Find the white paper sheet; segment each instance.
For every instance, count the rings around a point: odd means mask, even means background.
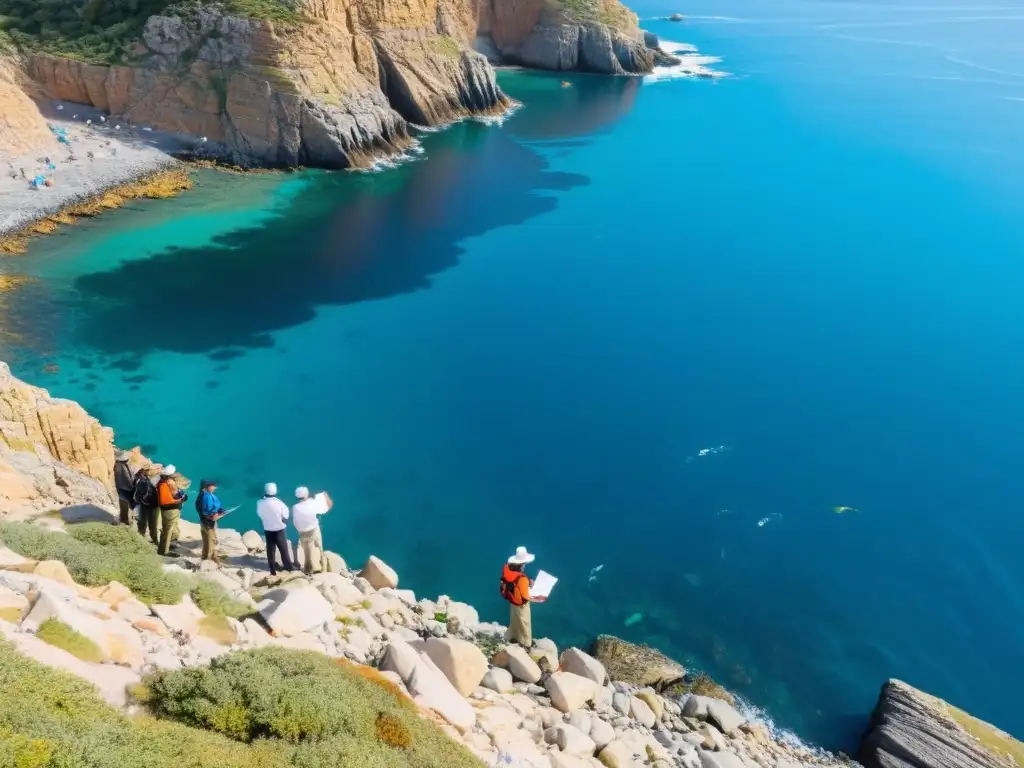
[[[531,599],[539,597],[548,598],[558,579],[545,571],[540,570],[535,578],[534,583],[530,591]]]

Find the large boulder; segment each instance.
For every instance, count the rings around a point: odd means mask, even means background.
[[[314,586],[308,585],[295,589],[280,588],[267,593],[256,608],[275,636],[292,636],[334,620],[334,610],[331,605]]]
[[[453,638],[438,638],[430,637],[424,644],[423,651],[444,674],[460,694],[467,696],[478,686],[488,671],[488,664],[486,658],[477,646],[467,641]]]
[[[407,687],[415,702],[421,707],[433,711],[461,731],[465,732],[473,728],[476,717],[474,709],[425,654],[421,654],[406,682]]]
[[[685,668],[655,649],[645,645],[637,645],[609,635],[600,635],[595,642],[592,651],[593,656],[602,663],[612,680],[643,686],[652,686],[660,690],[669,685],[682,680],[686,673]]]
[[[643,700],[633,695],[630,704],[630,715],[639,723],[648,729],[653,728],[657,720],[654,713],[648,704]]]
[[[707,716],[708,720],[715,724],[722,733],[727,734],[731,734],[747,721],[747,719],[726,702],[715,699],[711,699],[707,704]]]
[[[316,573],[311,578],[311,582],[316,585],[327,600],[337,607],[349,607],[361,604],[366,598],[350,579],[334,572]]]
[[[264,541],[260,534],[254,530],[249,530],[244,533],[241,538],[242,542],[249,552],[256,553],[262,553],[266,551],[266,546]]]
[[[573,647],[563,651],[559,660],[562,669],[593,680],[597,685],[602,686],[606,683],[608,675],[603,664],[592,656],[577,648]]]
[[[633,751],[625,742],[620,739],[614,739],[603,748],[598,754],[598,758],[602,764],[608,768],[636,768],[643,764],[635,760]]]
[[[398,586],[399,578],[396,572],[382,560],[375,556],[371,555],[368,559],[361,572],[360,576],[368,581],[370,585],[376,589],[390,588],[394,589]]]
[[[734,753],[727,751],[710,752],[712,751],[700,750],[699,757],[702,768],[746,768],[744,762]]]
[[[598,686],[591,680],[568,672],[559,671],[550,675],[545,682],[545,686],[550,696],[553,706],[563,712],[570,712],[581,707],[596,696]]]
[[[481,686],[500,693],[511,693],[514,689],[514,682],[511,673],[507,670],[498,667],[494,667],[489,669],[481,682]],[[0,603],[1,608],[3,603]]]
[[[545,741],[550,744],[556,744],[563,753],[581,757],[593,755],[596,748],[595,742],[587,735],[575,727],[564,723],[555,725],[544,731]]]
[[[539,666],[521,646],[512,644],[498,651],[493,658],[493,663],[497,666],[508,669],[515,678],[529,684],[535,684],[541,680],[542,672]]]
[[[595,743],[597,749],[601,749],[611,742],[615,737],[615,732],[613,727],[606,721],[594,716],[589,734]]]
[[[645,688],[635,692],[635,697],[641,700],[649,706],[657,720],[662,720],[665,712],[665,702],[653,689]]]
[[[1013,765],[1012,754],[1024,754],[1024,745],[1008,734],[983,721],[977,719],[942,700],[925,693],[899,680],[889,680],[884,685],[871,719],[871,726],[861,743],[860,760],[866,768],[1006,768]]]

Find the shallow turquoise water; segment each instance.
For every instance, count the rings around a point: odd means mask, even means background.
[[[646,28],[720,56],[733,77],[719,82],[573,79],[506,72],[503,85],[526,105],[501,127],[467,122],[425,137],[423,158],[377,174],[234,178],[203,174],[198,190],[177,200],[133,207],[35,243],[29,256],[0,266],[39,279],[3,299],[4,355],[24,377],[81,401],[120,435],[194,477],[218,475],[228,504],[252,501],[263,481],[328,488],[338,503],[326,537],[351,562],[376,551],[420,594],[449,593],[503,619],[496,583],[500,562],[520,543],[538,552],[538,564],[562,578],[553,600],[535,612],[539,632],[582,644],[603,630],[652,643],[707,669],[806,738],[849,749],[884,678],[898,675],[1020,734],[1024,630],[1018,468],[1022,445],[1022,288],[1024,57],[1018,46],[1024,7],[786,2],[769,7],[726,0],[691,3],[689,24],[646,21]],[[677,10],[650,0],[637,8],[650,17]]]

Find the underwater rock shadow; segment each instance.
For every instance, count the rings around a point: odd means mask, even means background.
[[[497,131],[469,121],[438,135],[425,160],[372,176],[320,175],[281,212],[257,227],[230,232],[201,247],[170,247],[146,259],[126,262],[109,271],[79,276],[64,308],[76,317],[75,340],[108,355],[139,355],[154,350],[209,354],[212,360],[222,361],[222,349],[267,347],[267,334],[311,320],[320,305],[341,305],[383,298],[430,288],[435,275],[456,265],[464,252],[459,242],[498,227],[520,224],[557,207],[557,197],[547,193],[564,191],[589,183],[587,177],[550,171],[543,157]]]

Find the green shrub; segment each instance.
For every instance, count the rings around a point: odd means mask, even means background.
[[[201,610],[208,615],[227,616],[238,618],[252,614],[254,610],[251,604],[235,599],[219,584],[199,577],[191,590],[191,598]]]
[[[49,532],[29,523],[15,522],[0,522],[0,541],[19,554],[37,560],[58,560],[64,563],[72,577],[77,583],[89,586],[100,586],[116,580],[128,587],[141,600],[148,603],[178,603],[191,584],[185,577],[165,573],[162,569],[162,561],[147,544],[136,550],[135,545],[128,543],[127,536],[133,536],[141,542],[141,537],[126,527],[119,529],[105,524],[89,523],[71,527],[71,533]]]
[[[80,660],[93,663],[100,663],[104,660],[102,651],[96,643],[58,620],[51,618],[43,622],[36,633],[37,637],[51,645],[66,651]]]
[[[0,754],[0,766],[22,768],[288,768],[311,765],[299,762],[294,748],[282,743],[262,742],[243,744],[220,735],[145,716],[125,716],[100,700],[91,684],[34,662],[18,654],[10,644],[0,641]]]
[[[194,726],[206,728],[247,743],[263,739],[280,740],[297,746],[298,765],[322,768],[339,765],[354,765],[371,768],[479,768],[480,763],[463,747],[449,738],[434,724],[419,717],[409,701],[374,670],[333,660],[323,654],[271,647],[228,654],[214,659],[209,667],[198,667],[160,673],[148,681],[148,705],[155,713]]]

